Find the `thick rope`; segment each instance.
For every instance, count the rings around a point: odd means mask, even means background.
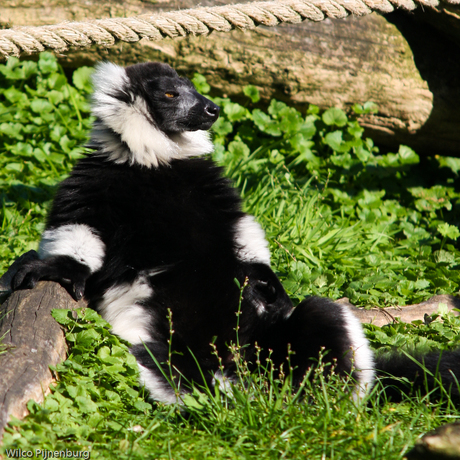
[[[274,26],[282,22],[297,23],[307,20],[320,21],[329,18],[344,18],[350,15],[359,16],[367,15],[374,11],[387,14],[395,9],[413,10],[419,5],[423,7],[434,8],[440,4],[439,0],[278,0],[276,1],[258,2],[192,9],[156,14],[149,14],[128,18],[112,18],[79,22],[68,22],[50,26],[32,27],[17,27],[0,31],[0,59],[10,56],[18,56],[22,53],[32,54],[49,49],[63,54],[69,47],[80,48],[87,47],[93,44],[108,47],[114,45],[116,41],[136,42],[143,38],[158,40],[169,37],[179,37],[189,35],[205,35],[213,31],[229,31],[233,29],[252,29],[259,25]],[[447,4],[460,5],[460,0],[443,0]]]

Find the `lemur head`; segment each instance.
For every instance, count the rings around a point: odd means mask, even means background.
[[[148,111],[159,129],[166,133],[178,133],[186,131],[208,130],[219,116],[219,107],[196,91],[192,83],[187,79],[179,77],[175,70],[166,64],[158,63],[146,63],[131,66],[126,68],[126,73],[131,83],[129,90],[134,97],[139,96],[145,100]]]
[[[94,76],[93,113],[97,118],[92,134],[92,141],[90,145],[113,161],[120,163],[140,164],[149,167],[155,167],[173,160],[210,153],[213,147],[207,131],[219,117],[219,107],[196,91],[193,85],[189,80],[180,77],[169,65],[161,63],[145,63],[133,65],[125,68],[109,63],[103,63],[97,67]]]

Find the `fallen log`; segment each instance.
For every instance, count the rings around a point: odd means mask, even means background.
[[[40,282],[34,289],[15,292],[0,308],[0,438],[6,425],[11,417],[22,418],[28,414],[27,402],[32,399],[39,403],[43,401],[45,396],[49,391],[50,383],[55,379],[49,367],[57,364],[65,360],[67,349],[64,332],[58,323],[51,316],[51,309],[66,309],[85,306],[84,300],[76,303],[62,286],[53,282]]]
[[[406,454],[407,460],[460,460],[460,422],[455,422],[441,426],[423,436],[417,441],[413,449]]]
[[[343,298],[336,301],[347,305],[355,316],[363,323],[373,324],[380,327],[397,321],[402,322],[409,323],[416,320],[424,320],[425,315],[431,315],[438,312],[441,307],[448,310],[450,312],[454,309],[460,309],[460,298],[449,295],[437,295],[419,304],[381,308],[376,307],[368,309],[359,308],[351,304],[347,298]]]

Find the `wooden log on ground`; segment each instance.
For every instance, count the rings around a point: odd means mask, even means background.
[[[112,48],[95,47],[72,51],[63,56],[60,63],[69,68],[92,64],[103,59],[128,64],[148,60],[160,60],[170,63],[182,73],[190,76],[197,71],[205,74],[215,94],[233,95],[240,93],[242,85],[253,84],[260,89],[263,103],[274,97],[303,109],[310,102],[323,108],[335,106],[347,109],[353,104],[371,100],[379,105],[379,113],[362,119],[368,135],[389,148],[396,149],[400,143],[410,145],[420,153],[458,155],[460,151],[460,41],[460,6],[441,4],[437,10],[426,8],[409,14],[401,11],[383,16],[374,13],[367,16],[280,25],[276,27],[261,27],[249,32],[235,31],[204,36],[154,41],[143,40],[135,44],[120,43]],[[30,0],[26,3],[15,0],[0,5],[0,14],[5,26],[38,25],[115,16],[127,16],[196,7],[197,1],[186,0],[150,2],[131,0],[121,3],[117,0],[76,2],[69,0]],[[200,6],[220,5],[221,0],[205,0]],[[232,0],[224,3],[242,2]]]
[[[406,455],[407,460],[460,460],[460,422],[456,422],[444,425],[426,434],[416,442],[416,444],[412,450]]]
[[[65,359],[67,349],[64,332],[58,323],[51,316],[51,309],[65,309],[85,306],[84,301],[76,303],[62,286],[53,282],[40,282],[34,289],[15,292],[0,308],[0,425],[0,440],[4,429],[11,417],[22,418],[28,413],[27,402],[32,399],[39,403],[43,401],[45,396],[49,391],[49,387],[54,378],[49,366],[54,366]]]
[[[393,322],[397,319],[402,322],[409,323],[416,320],[424,320],[425,315],[431,315],[440,311],[441,307],[450,312],[454,309],[460,309],[460,298],[449,295],[437,295],[419,304],[381,308],[373,308],[369,309],[359,308],[351,304],[347,298],[339,299],[337,302],[347,305],[355,316],[363,323],[373,324],[380,327]]]

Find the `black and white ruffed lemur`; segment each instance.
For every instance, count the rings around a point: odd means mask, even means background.
[[[324,360],[335,363],[335,373],[352,375],[356,382],[355,394],[362,394],[373,385],[376,369],[424,383],[422,370],[408,358],[397,358],[376,364],[360,323],[346,307],[324,298],[307,298],[295,308],[270,266],[270,254],[263,230],[253,217],[243,212],[238,194],[211,159],[205,156],[214,149],[207,131],[219,117],[219,107],[197,92],[189,80],[180,77],[170,66],[160,63],[143,63],[124,68],[104,62],[97,67],[94,76],[93,114],[96,118],[89,145],[94,152],[78,162],[69,177],[60,184],[39,247],[39,259],[23,266],[12,281],[15,289],[32,288],[38,280],[56,280],[67,286],[76,299],[83,297],[110,323],[115,334],[128,341],[140,367],[140,378],[154,400],[176,402],[176,395],[157,364],[165,367],[168,359],[170,330],[168,315],[171,311],[174,332],[172,340],[172,368],[181,391],[188,391],[190,382],[212,385],[222,377],[210,343],[214,344],[223,363],[227,377],[232,378],[233,357],[228,345],[236,340],[236,311],[240,308],[238,339],[248,361],[253,359],[256,342],[263,350],[262,358],[272,349],[271,357],[277,367],[284,363],[290,346],[294,383],[299,385],[309,367],[314,366],[321,349],[327,350]],[[439,369],[445,385],[455,384],[450,369],[460,377],[458,352],[444,353]],[[434,370],[438,365],[437,354],[424,357],[426,367]],[[240,290],[235,279],[244,287],[240,305]],[[155,356],[156,364],[146,349]]]

